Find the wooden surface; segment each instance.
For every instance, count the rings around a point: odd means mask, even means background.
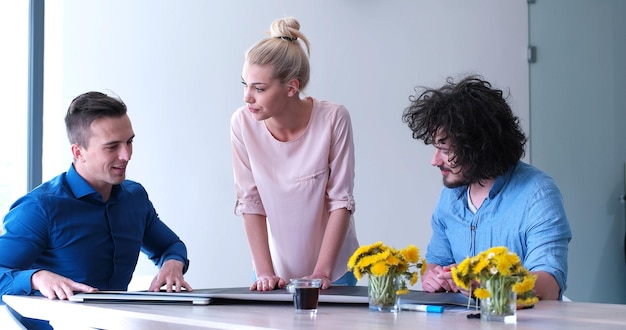
[[[23,316],[50,320],[55,324],[68,324],[74,326],[84,326],[105,329],[148,329],[152,330],[169,329],[293,329],[414,329],[422,328],[439,329],[589,329],[626,329],[626,305],[548,301],[540,301],[533,309],[519,310],[516,325],[482,321],[478,319],[467,319],[466,314],[477,312],[473,310],[467,311],[449,310],[441,314],[405,311],[395,314],[370,312],[366,304],[320,304],[317,315],[312,316],[295,314],[292,303],[278,302],[249,302],[225,304],[213,304],[205,306],[171,305],[78,303],[28,296],[3,296],[4,301]]]

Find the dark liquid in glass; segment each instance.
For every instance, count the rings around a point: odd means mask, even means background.
[[[295,288],[294,299],[294,304],[296,309],[304,310],[315,309],[317,308],[319,295],[319,288],[309,287],[311,288]]]

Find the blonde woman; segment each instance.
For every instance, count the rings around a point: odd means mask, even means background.
[[[321,278],[323,290],[333,285],[356,285],[356,280],[352,273],[347,271],[347,260],[358,247],[353,217],[355,207],[353,192],[355,159],[350,115],[344,106],[301,95],[309,80],[310,70],[308,58],[309,42],[300,30],[300,24],[296,19],[289,17],[275,20],[270,26],[270,36],[259,41],[246,54],[242,75],[245,105],[238,109],[231,118],[231,140],[236,193],[235,213],[243,215],[243,223],[254,266],[255,278],[250,290],[266,291],[284,287],[290,278]]]

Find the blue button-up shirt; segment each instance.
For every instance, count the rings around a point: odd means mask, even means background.
[[[561,290],[561,294],[566,290],[568,244],[572,237],[571,229],[564,208],[561,194],[553,179],[533,166],[520,162],[509,171],[496,179],[488,196],[474,215],[468,207],[467,186],[452,188],[444,188],[432,216],[431,222],[433,233],[427,251],[426,258],[428,263],[443,265],[459,263],[467,257],[475,255],[494,246],[505,246],[520,257],[525,268],[531,271],[544,271],[554,276]]]
[[[14,203],[3,220],[4,230],[0,240],[0,295],[7,294],[29,295],[33,293],[30,278],[35,271],[44,269],[102,290],[126,290],[135,269],[139,251],[144,252],[159,268],[167,259],[175,259],[185,263],[185,272],[188,264],[186,247],[176,234],[160,220],[145,190],[140,184],[128,180],[114,186],[109,200],[105,203],[99,194],[71,166],[68,171],[41,185]]]

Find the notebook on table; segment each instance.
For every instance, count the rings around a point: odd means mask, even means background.
[[[109,303],[153,303],[206,305],[211,302],[211,298],[203,294],[196,294],[192,292],[171,293],[165,292],[131,291],[100,291],[91,293],[78,293],[68,298],[69,301],[76,302]]]
[[[183,303],[199,305],[206,305],[213,302],[244,301],[266,301],[291,302],[294,296],[284,288],[270,291],[250,291],[248,287],[234,287],[230,288],[197,289],[190,292],[172,292],[126,291],[102,291],[90,293],[77,293],[68,299],[73,302],[146,303]],[[423,291],[411,290],[406,294],[400,296],[400,303],[407,304],[452,305],[466,306],[469,298],[459,293],[428,293]],[[334,286],[328,289],[320,291],[319,303],[337,303],[368,304],[368,288],[364,286]]]

